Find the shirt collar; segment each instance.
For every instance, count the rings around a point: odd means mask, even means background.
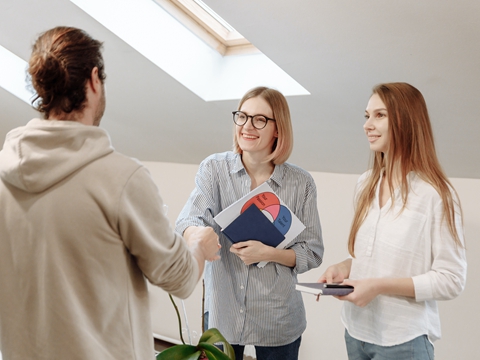
[[[281,188],[282,184],[285,172],[285,165],[283,164],[278,164],[280,165],[275,165],[274,170],[269,180],[275,182]],[[246,172],[245,168],[241,159],[241,155],[237,153],[235,156],[234,165],[231,172],[233,173],[237,173],[241,171],[242,171]]]
[[[279,165],[275,165],[275,167],[273,173],[270,178],[270,180],[271,180],[277,184],[280,188],[282,186],[282,182],[285,174],[285,165],[283,164],[277,164]]]

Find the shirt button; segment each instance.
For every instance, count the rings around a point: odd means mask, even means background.
[[[243,284],[242,286],[241,284],[240,289],[242,289],[243,291],[244,287]]]
[[[243,313],[243,309],[240,309],[240,313]]]

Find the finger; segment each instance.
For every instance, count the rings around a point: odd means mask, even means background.
[[[240,242],[242,243],[237,243],[232,245],[231,247],[235,249],[241,249],[247,246],[243,243],[245,242]]]

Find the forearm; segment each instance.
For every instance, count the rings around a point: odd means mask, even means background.
[[[296,263],[296,255],[294,250],[290,249],[279,249],[271,247],[268,253],[267,252],[268,259],[265,261],[269,261],[278,263],[285,266],[291,267],[295,267]]]
[[[379,278],[374,280],[374,285],[378,294],[386,295],[403,296],[413,298],[415,298],[415,290],[413,280],[412,278]]]
[[[198,227],[190,226],[184,231],[183,235],[193,256],[196,260],[198,265],[199,271],[199,279],[201,278],[204,270],[205,258],[198,243],[198,242],[191,241],[191,239]]]
[[[404,297],[414,298],[415,294],[413,282],[413,278],[365,278],[367,279],[353,280],[348,279],[343,282],[348,285],[351,285],[355,288],[353,292],[345,296],[339,297],[339,299],[349,301],[358,306],[363,307],[367,305],[379,295],[403,296]]]

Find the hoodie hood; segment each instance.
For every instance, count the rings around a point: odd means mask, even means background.
[[[14,129],[7,134],[3,148],[0,152],[0,179],[18,188],[30,193],[37,193],[43,191],[59,182],[83,166],[114,151],[107,133],[98,127],[85,125],[74,121],[64,121],[33,119],[25,126]]]

